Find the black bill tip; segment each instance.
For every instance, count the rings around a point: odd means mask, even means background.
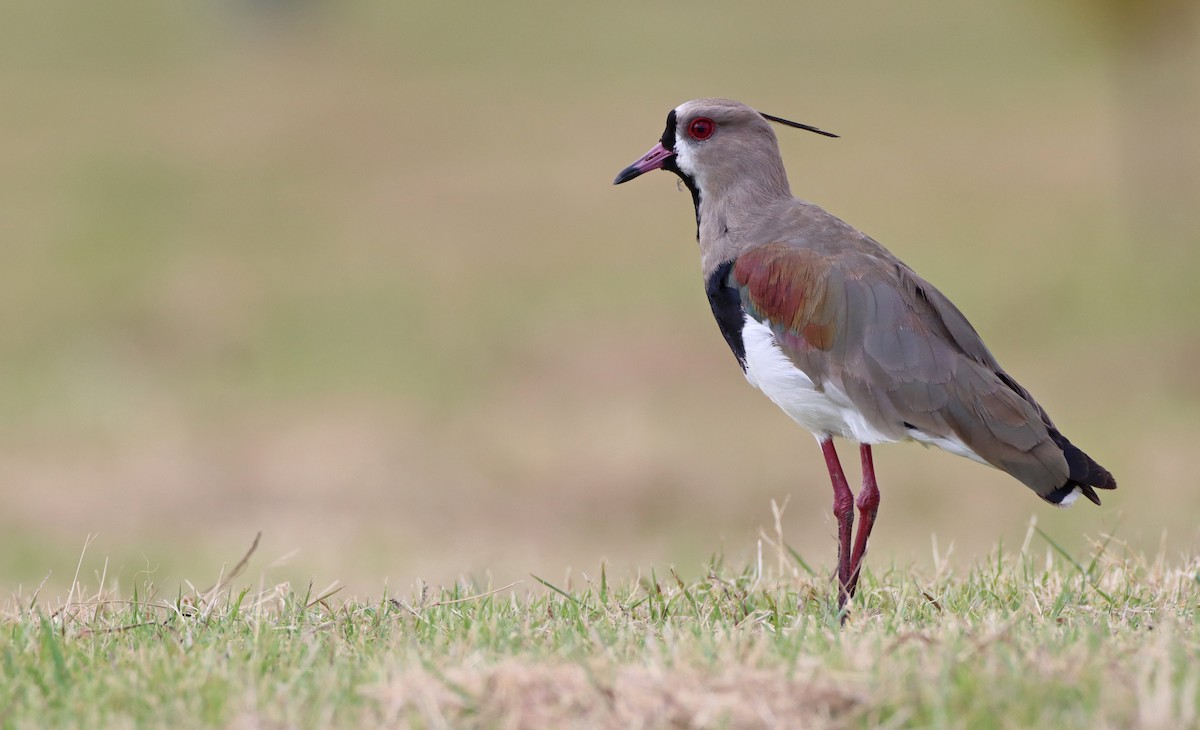
[[[618,185],[629,181],[641,175],[644,171],[638,168],[636,164],[627,167],[620,172],[616,177],[613,182],[614,185]]]

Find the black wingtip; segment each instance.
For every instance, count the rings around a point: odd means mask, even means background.
[[[1079,486],[1083,495],[1096,505],[1100,507],[1101,503],[1100,498],[1092,487],[1089,485],[1080,484]]]
[[[1082,485],[1103,489],[1117,489],[1117,482],[1110,472],[1074,445],[1056,429],[1050,428],[1050,435],[1052,439],[1062,450],[1069,469],[1069,479]]]
[[[821,135],[833,138],[839,138],[837,134],[825,131],[813,126],[796,122],[779,117],[760,112],[761,116],[770,121],[787,126],[812,132]]]
[[[1055,444],[1061,448],[1069,470],[1068,480],[1065,485],[1046,495],[1046,500],[1058,505],[1076,488],[1094,504],[1100,505],[1101,501],[1095,490],[1100,489],[1111,490],[1117,488],[1117,482],[1111,473],[1074,445],[1056,429],[1050,428],[1050,435]]]

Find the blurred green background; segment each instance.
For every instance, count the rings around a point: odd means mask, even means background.
[[[1075,2],[1053,7],[1030,0],[831,3],[426,3],[235,0],[203,2],[5,3],[0,25],[0,589],[68,585],[87,534],[96,534],[83,573],[203,581],[265,532],[257,563],[273,578],[340,580],[364,592],[468,575],[503,580],[599,569],[624,574],[672,565],[694,575],[713,551],[748,559],[776,501],[787,499],[786,537],[812,564],[835,562],[828,479],[814,441],[744,382],[711,317],[700,282],[690,197],[665,173],[614,189],[611,178],[658,139],[667,110],[690,97],[721,95],[842,134],[838,140],[779,130],[794,189],[877,238],[957,301],[1010,372],[1036,394],[1068,436],[1114,472],[1122,487],[1099,508],[1052,509],[1004,474],[912,445],[877,449],[883,499],[870,567],[929,563],[931,538],[962,562],[1023,539],[1030,517],[1076,550],[1108,531],[1146,551],[1195,549],[1200,499],[1194,454],[1200,433],[1200,183],[1200,24],[1194,2]]]

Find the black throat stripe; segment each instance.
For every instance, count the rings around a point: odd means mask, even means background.
[[[745,316],[739,291],[728,282],[734,263],[730,261],[719,266],[706,281],[706,293],[713,313],[721,332],[744,372],[746,369],[746,358],[742,332],[745,322]]]

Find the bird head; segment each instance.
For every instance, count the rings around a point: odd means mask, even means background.
[[[770,121],[832,137],[838,136],[814,127],[761,113],[741,103],[726,99],[697,99],[682,104],[669,112],[664,132],[659,142],[644,155],[619,173],[613,184],[621,184],[652,170],[663,169],[677,174],[687,185],[698,205],[700,196],[716,193],[738,181],[755,181],[769,187],[788,189],[777,141]]]

